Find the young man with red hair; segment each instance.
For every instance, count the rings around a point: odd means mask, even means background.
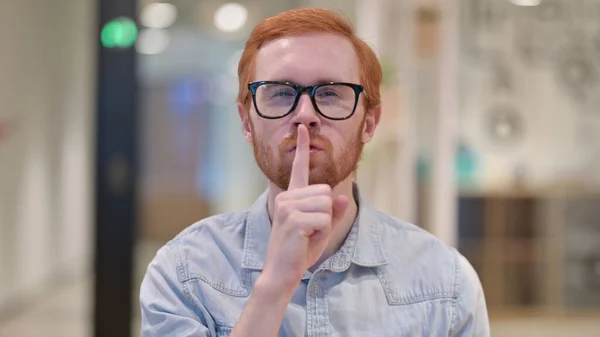
[[[424,230],[375,210],[361,196],[353,178],[364,144],[372,139],[380,118],[381,67],[374,52],[354,34],[352,26],[333,12],[319,9],[299,9],[282,13],[261,22],[250,35],[239,65],[238,109],[245,138],[252,144],[257,164],[270,182],[268,188],[248,211],[217,215],[200,221],[184,231],[162,248],[149,266],[141,288],[142,336],[377,336],[489,336],[489,327],[484,295],[477,275],[467,260],[454,249],[445,245]]]

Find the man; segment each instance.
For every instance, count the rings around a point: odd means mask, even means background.
[[[363,147],[373,136],[381,115],[379,86],[382,78],[381,68],[373,51],[353,33],[351,26],[331,11],[316,9],[299,9],[282,13],[259,24],[249,38],[239,65],[240,92],[238,98],[238,109],[245,138],[252,143],[257,163],[270,182],[267,190],[248,211],[218,215],[201,221],[184,231],[160,250],[149,267],[141,288],[142,336],[416,336],[489,336],[489,330],[484,295],[476,273],[464,257],[423,230],[375,210],[361,196],[353,178]]]

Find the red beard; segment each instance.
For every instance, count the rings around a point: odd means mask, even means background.
[[[337,156],[330,141],[326,138],[310,131],[310,142],[322,150],[315,155],[311,154],[310,163],[309,184],[326,184],[333,188],[357,170],[358,163],[360,160],[364,144],[361,140],[361,134],[364,124],[364,119],[360,125],[357,132],[351,141]],[[283,190],[287,190],[289,184],[294,156],[294,152],[290,151],[296,143],[296,134],[284,139],[279,146],[276,158],[273,150],[269,148],[264,144],[260,144],[257,139],[253,124],[250,122],[252,134],[253,149],[256,161],[261,170],[270,181]]]

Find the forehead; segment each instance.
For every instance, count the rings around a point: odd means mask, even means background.
[[[352,44],[348,38],[338,35],[326,33],[315,33],[302,35],[283,37],[264,44],[257,55],[254,81],[268,80],[289,81],[298,84],[306,85],[331,81],[359,83],[360,73],[358,58]]]

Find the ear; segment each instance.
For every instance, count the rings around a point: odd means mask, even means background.
[[[362,132],[362,142],[366,144],[366,143],[370,142],[374,135],[376,128],[379,123],[381,115],[381,104],[370,109],[366,112],[364,124]]]
[[[247,110],[245,106],[238,102],[237,104],[237,108],[239,116],[241,120],[243,135],[244,133],[244,138],[250,143],[252,143],[252,128],[250,118],[250,113],[248,109]]]

